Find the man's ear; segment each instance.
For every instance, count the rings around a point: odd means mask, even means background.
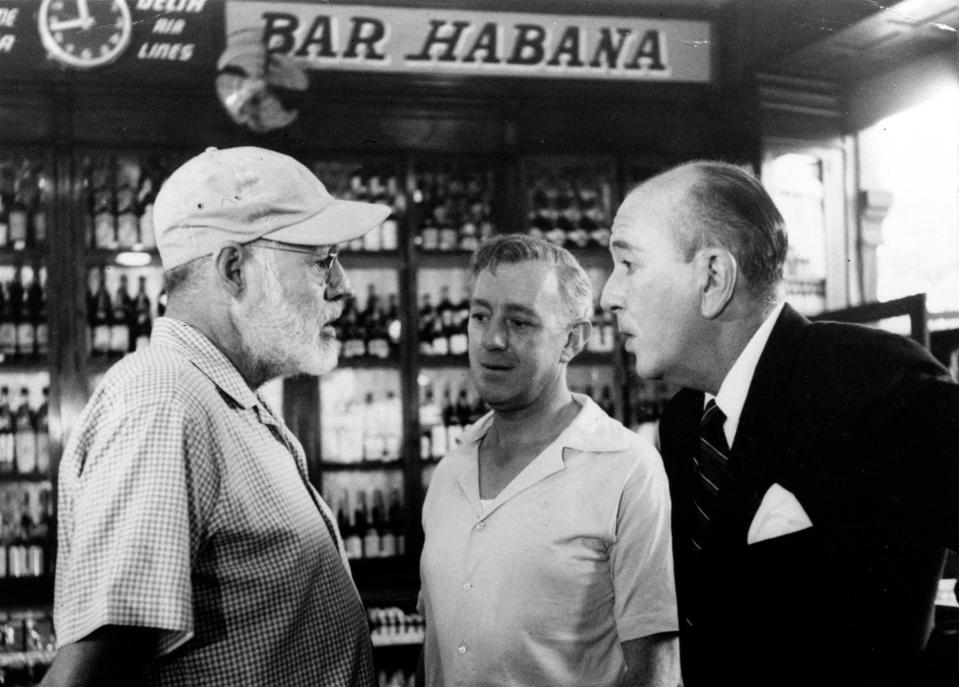
[[[592,324],[587,320],[580,320],[571,324],[566,343],[561,354],[561,362],[568,363],[580,353],[585,347],[592,330]]]
[[[243,265],[250,259],[250,253],[244,246],[234,241],[226,241],[220,246],[213,259],[218,282],[235,298],[248,288],[248,283],[242,269]]]
[[[707,319],[714,319],[721,315],[733,297],[738,278],[738,265],[735,258],[731,252],[725,249],[717,247],[709,247],[699,251],[696,258],[701,280],[701,313]]]

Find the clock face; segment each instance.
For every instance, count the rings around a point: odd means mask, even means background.
[[[69,66],[79,68],[91,68],[106,65],[118,58],[129,45],[131,34],[131,15],[125,0],[43,0],[38,13],[39,30],[43,44],[52,57]]]

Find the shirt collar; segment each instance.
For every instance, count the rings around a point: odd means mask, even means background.
[[[544,452],[555,448],[562,456],[562,450],[567,448],[580,451],[601,452],[615,452],[625,450],[629,447],[623,436],[618,433],[611,433],[608,426],[609,418],[590,397],[572,391],[572,397],[582,407],[570,424]],[[479,443],[489,430],[494,414],[492,410],[466,430],[461,437],[460,442],[463,447]]]
[[[777,320],[785,304],[781,302],[771,312],[755,332],[725,377],[715,398],[717,404],[726,417],[724,428],[728,447],[733,446],[739,422],[755,370]],[[711,396],[707,394],[706,398],[707,402]]]
[[[182,321],[168,317],[160,317],[155,321],[151,335],[151,345],[159,345],[174,349],[182,353],[224,393],[242,408],[248,409],[259,405],[257,396],[250,388],[234,365],[207,337],[194,327]]]

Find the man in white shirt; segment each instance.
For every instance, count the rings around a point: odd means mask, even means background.
[[[663,465],[654,447],[609,417],[588,397],[568,391],[566,366],[582,350],[589,335],[592,292],[588,277],[569,252],[528,236],[507,234],[484,243],[474,256],[469,328],[470,367],[475,388],[493,410],[464,433],[460,446],[449,453],[435,471],[423,508],[425,544],[421,562],[422,606],[428,626],[424,650],[426,685],[540,685],[561,686],[677,685],[678,669],[675,634],[677,626],[669,530],[669,502]]]
[[[810,322],[782,302],[781,285],[788,242],[782,217],[757,180],[733,165],[695,161],[651,178],[629,194],[614,220],[611,248],[615,266],[603,294],[603,306],[614,311],[639,375],[685,386],[667,405],[660,426],[661,448],[670,483],[684,684],[688,687],[707,685],[858,685],[915,684],[932,623],[935,592],[946,548],[959,548],[959,389],[925,350],[906,338],[860,326]]]

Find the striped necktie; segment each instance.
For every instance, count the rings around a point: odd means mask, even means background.
[[[728,469],[729,451],[723,427],[726,417],[714,400],[710,400],[705,407],[701,420],[699,450],[698,455],[694,456],[695,478],[692,493],[692,498],[695,515],[691,530],[691,541],[695,554],[701,552],[709,540],[712,520],[716,516],[719,492],[725,481]]]

